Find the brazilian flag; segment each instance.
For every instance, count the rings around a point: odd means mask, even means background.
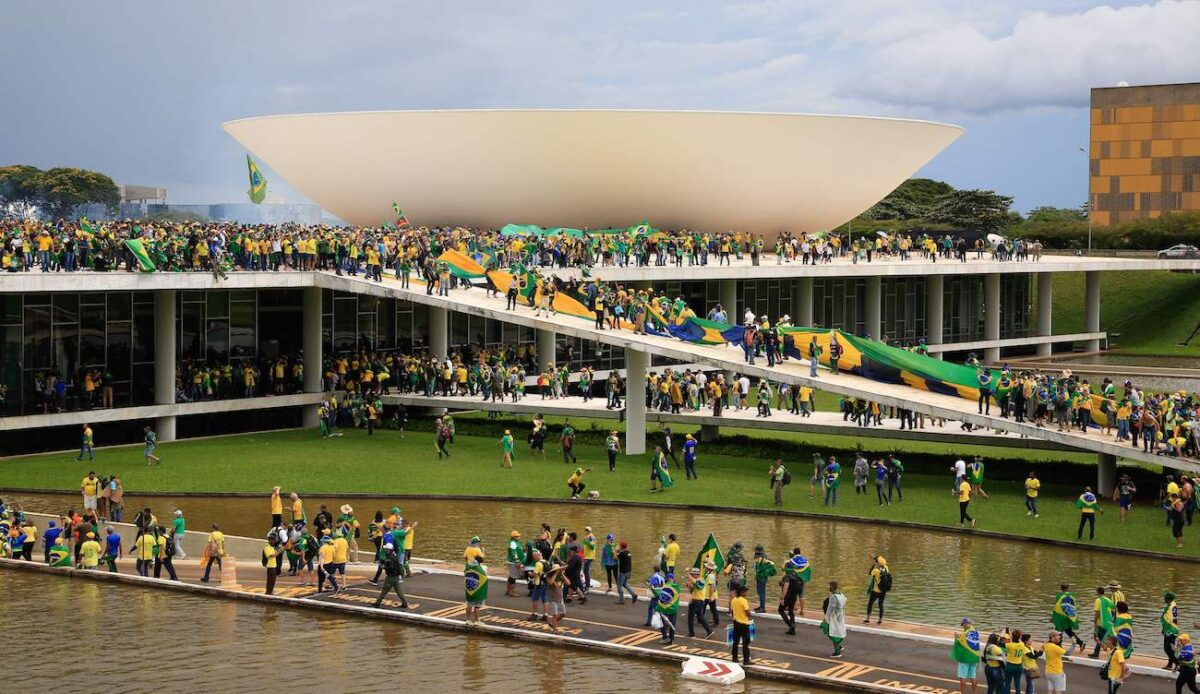
[[[715,534],[711,532],[698,554],[693,568],[702,568],[705,562],[711,560],[716,566],[717,571],[722,571],[727,563],[721,551]]]
[[[139,265],[139,269],[144,272],[151,272],[155,271],[156,267],[155,263],[150,257],[143,241],[139,239],[128,239],[123,242],[127,248],[134,256],[137,260]]]
[[[806,583],[811,580],[812,572],[811,564],[806,558],[801,555],[795,555],[785,565],[784,569],[785,573],[793,575]]]
[[[71,553],[69,548],[64,544],[57,543],[51,547],[50,554],[50,566],[59,567],[67,567],[71,566]]]
[[[658,469],[661,484],[664,489],[672,487],[674,483],[669,473],[667,459],[665,454],[655,452],[657,459],[655,463]]]
[[[248,193],[251,202],[258,205],[264,201],[267,183],[260,170],[248,154],[246,158],[247,162],[250,186]]]
[[[465,583],[465,594],[467,602],[480,603],[486,601],[488,590],[488,583],[489,579],[481,565],[477,563],[467,564],[464,571]]]
[[[1117,639],[1117,644],[1124,650],[1124,654],[1127,658],[1133,653],[1133,642],[1132,617],[1126,613],[1118,613],[1115,617],[1113,624],[1113,631]]]
[[[971,664],[980,662],[982,654],[982,647],[979,632],[974,629],[967,629],[958,634],[952,647],[951,658],[959,663]]]
[[[679,584],[675,581],[670,581],[663,585],[659,592],[655,607],[657,612],[666,615],[673,615],[677,614],[680,595],[680,591]]]
[[[1057,631],[1078,630],[1080,626],[1077,611],[1077,606],[1073,594],[1066,592],[1057,594],[1052,615],[1052,621]]]

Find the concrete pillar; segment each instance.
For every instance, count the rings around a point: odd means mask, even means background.
[[[626,397],[625,412],[626,434],[625,453],[632,455],[646,453],[646,409],[645,405],[646,389],[646,374],[649,362],[649,356],[647,352],[625,348],[625,359],[627,375],[626,382]]]
[[[882,337],[881,318],[881,277],[877,276],[866,277],[865,286],[866,292],[865,307],[864,330],[870,338],[878,340]]]
[[[1115,454],[1099,453],[1097,456],[1098,472],[1096,492],[1100,498],[1110,498],[1113,492],[1116,481],[1117,460]]]
[[[308,393],[319,393],[322,389],[323,359],[322,341],[323,291],[318,287],[305,287],[303,291],[302,324],[302,344],[304,364],[303,392]],[[315,428],[319,426],[318,408],[313,405],[306,405],[302,411],[302,425],[306,428]]]
[[[720,285],[719,302],[725,310],[728,316],[729,322],[734,325],[740,325],[742,322],[742,314],[738,311],[737,302],[737,280],[721,280]]]
[[[1050,337],[1053,333],[1052,323],[1053,311],[1053,273],[1043,272],[1036,274],[1037,314],[1037,337]],[[1052,356],[1053,347],[1052,343],[1038,344],[1036,348],[1037,356]]]
[[[1085,332],[1098,332],[1100,328],[1100,271],[1087,271],[1086,275],[1085,300]],[[1085,341],[1085,351],[1090,352],[1100,351],[1101,342],[1097,339]]]
[[[714,441],[719,437],[719,425],[714,425],[705,424],[700,427],[699,440],[702,443],[706,443]]]
[[[984,276],[984,315],[985,321],[984,340],[998,340],[1000,336],[1000,275],[996,273],[989,273]],[[998,362],[1000,358],[1000,347],[989,347],[984,350],[984,361],[988,363]]]
[[[155,404],[175,404],[176,355],[177,351],[176,326],[177,290],[155,290]],[[176,439],[176,419],[174,415],[160,417],[156,420],[155,427],[160,441],[171,441]]]
[[[805,277],[794,280],[792,300],[793,306],[793,325],[800,327],[813,327],[814,317],[814,279],[810,277]]]
[[[926,345],[939,345],[944,343],[944,275],[937,274],[926,276],[926,305],[925,309]],[[933,355],[939,358],[943,358],[943,354],[939,352]]]
[[[539,372],[546,372],[556,363],[556,332],[538,329],[536,335],[537,365]]]
[[[438,358],[447,356],[449,349],[449,309],[431,306],[429,310],[429,347],[431,355]]]

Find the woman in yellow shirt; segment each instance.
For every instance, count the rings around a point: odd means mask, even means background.
[[[1029,649],[1022,641],[1022,633],[1019,629],[1011,633],[1009,642],[1005,646],[1005,678],[1003,691],[1020,691],[1023,676],[1025,672],[1023,664]]]

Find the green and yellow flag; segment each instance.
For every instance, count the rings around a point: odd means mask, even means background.
[[[489,579],[482,566],[477,563],[473,563],[465,566],[464,574],[465,580],[465,596],[467,601],[472,602],[482,602],[486,600],[488,591],[488,583]]]
[[[267,183],[260,170],[248,154],[247,161],[250,185],[248,193],[251,202],[257,204],[262,203],[265,197]]]
[[[124,241],[125,245],[138,261],[139,269],[143,272],[152,272],[156,270],[156,265],[149,255],[142,240],[138,239],[129,239]]]
[[[706,560],[711,560],[716,566],[717,571],[723,570],[726,562],[714,533],[710,533],[706,541],[700,550],[694,564],[694,568],[702,568]]]

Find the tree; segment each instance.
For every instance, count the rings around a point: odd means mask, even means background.
[[[0,168],[0,213],[21,218],[32,216],[40,202],[40,192],[39,181],[43,172],[35,167],[26,165],[11,165]]]
[[[1086,221],[1086,214],[1081,208],[1058,208],[1050,206],[1043,206],[1031,210],[1026,217],[1027,221],[1038,223],[1074,222],[1081,221]]]
[[[923,218],[938,198],[955,190],[952,186],[944,182],[922,178],[914,178],[905,181],[882,200],[862,215],[866,218],[880,220],[894,219],[910,220]]]
[[[119,194],[115,183],[106,175],[92,171],[69,167],[57,167],[41,173],[38,183],[41,201],[44,205],[46,214],[53,219],[73,217],[80,207],[93,204],[103,204],[111,211],[115,211],[119,203]]]
[[[1009,209],[1013,201],[1011,197],[1000,195],[991,190],[974,190],[955,190],[939,196],[925,217],[928,221],[947,224],[962,228],[977,228],[989,233],[1002,229],[1014,221]]]

